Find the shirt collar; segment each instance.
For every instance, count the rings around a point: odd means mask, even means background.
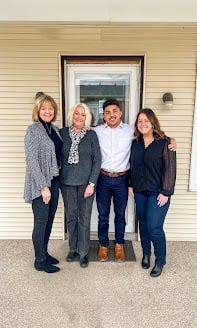
[[[117,128],[120,127],[122,128],[123,126],[123,122],[121,121],[119,125],[118,124]],[[109,127],[110,128],[106,122],[105,121],[104,126],[105,128]]]

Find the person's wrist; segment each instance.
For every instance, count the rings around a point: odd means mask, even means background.
[[[94,189],[95,185],[95,184],[91,182],[89,182],[89,186],[93,187]]]

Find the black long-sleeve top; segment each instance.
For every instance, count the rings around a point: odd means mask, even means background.
[[[55,146],[55,151],[57,163],[58,167],[61,167],[61,161],[62,151],[63,143],[56,131],[53,128],[50,121],[50,123],[48,123],[44,122],[40,117],[39,120],[43,125],[48,135],[53,142]]]
[[[130,183],[133,188],[134,192],[138,192],[149,191],[161,193],[167,196],[174,194],[174,189],[176,177],[176,152],[168,150],[168,146],[169,142],[167,139],[162,139],[154,140],[146,149],[143,138],[134,139],[131,147],[130,168]]]

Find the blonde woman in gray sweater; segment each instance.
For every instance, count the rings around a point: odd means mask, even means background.
[[[62,141],[58,129],[51,123],[56,120],[58,108],[56,103],[53,98],[41,92],[37,94],[32,116],[33,124],[28,127],[26,133],[24,143],[25,141],[26,170],[24,194],[25,203],[31,203],[34,217],[34,224],[32,236],[35,254],[35,259],[34,266],[36,270],[51,273],[57,272],[61,269],[54,265],[60,262],[48,253],[48,243],[58,203],[59,193],[59,172],[62,148]]]
[[[98,139],[95,131],[90,129],[91,119],[91,114],[89,108],[83,103],[77,103],[70,111],[68,115],[68,127],[61,129],[60,132],[63,142],[62,161],[62,165],[60,177],[62,194],[66,210],[67,224],[69,235],[69,252],[66,258],[67,262],[73,262],[79,255],[80,259],[80,265],[83,269],[88,266],[88,256],[90,236],[90,223],[93,201],[95,193],[95,187],[100,172],[101,164],[101,154]]]

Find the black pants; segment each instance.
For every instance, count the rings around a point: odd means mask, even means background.
[[[94,195],[88,198],[84,198],[84,192],[87,186],[88,185],[74,186],[61,185],[61,189],[65,207],[67,220],[67,225],[69,236],[69,247],[71,252],[76,252],[82,257],[88,254],[89,249],[90,235],[90,222],[91,218],[92,206]]]
[[[33,243],[34,247],[35,255],[36,262],[41,262],[45,260],[48,246],[48,243],[51,232],[54,219],[58,204],[59,192],[59,179],[55,177],[52,181],[50,189],[51,193],[51,198],[49,203],[45,204],[41,196],[33,200],[32,204],[32,208],[34,216],[34,226],[32,236]]]

